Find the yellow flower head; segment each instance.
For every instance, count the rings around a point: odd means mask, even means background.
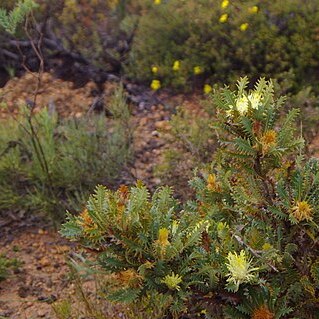
[[[223,0],[221,4],[221,8],[224,9],[228,7],[229,5],[229,0]]]
[[[240,254],[229,252],[227,257],[228,261],[227,267],[229,272],[227,281],[236,285],[238,291],[238,289],[240,284],[245,282],[249,282],[256,277],[255,276],[255,275],[251,273],[259,268],[251,268],[251,260],[248,259],[244,250],[241,250]]]
[[[207,180],[207,189],[214,192],[219,192],[220,190],[220,186],[218,182],[216,180],[216,175],[214,174],[209,174]]]
[[[248,23],[244,23],[240,25],[240,30],[244,32],[245,31],[248,29],[249,25]]]
[[[151,89],[155,91],[161,88],[161,82],[158,80],[153,80],[151,83],[150,88],[151,86]]]
[[[226,14],[222,14],[219,19],[220,24],[221,23],[225,23],[228,19],[228,14],[224,13]]]
[[[162,228],[159,230],[158,237],[158,242],[161,247],[165,247],[170,244],[168,240],[169,232],[170,231],[166,228]]]
[[[261,94],[257,92],[254,92],[248,95],[248,99],[250,103],[252,108],[254,109],[258,109],[259,106],[261,102],[262,96]]]
[[[312,209],[310,205],[305,201],[297,201],[291,211],[291,214],[297,221],[298,222],[305,220],[312,220]]]
[[[248,9],[249,13],[252,14],[256,14],[257,13],[259,9],[258,6],[254,5],[256,6],[253,6],[249,8]]]
[[[202,73],[202,70],[200,66],[195,66],[193,70],[195,75],[198,75]]]
[[[154,4],[156,5],[160,5],[161,4],[161,0],[154,0]]]
[[[249,101],[246,95],[242,95],[241,97],[237,99],[236,104],[236,108],[238,112],[242,115],[248,112]]]
[[[262,247],[262,249],[266,251],[271,249],[274,247],[272,245],[268,243],[264,243]]]
[[[179,285],[182,281],[182,277],[177,274],[175,275],[173,271],[171,275],[167,275],[160,281],[165,284],[171,290],[180,290],[180,286]]]
[[[151,70],[153,71],[151,72],[155,74],[158,73],[158,67],[157,66],[153,66]]]
[[[274,319],[275,317],[275,315],[271,312],[269,310],[265,305],[263,305],[253,311],[251,319]]]
[[[180,68],[180,62],[181,61],[178,60],[174,61],[174,62],[172,67],[173,71],[178,71]]]
[[[238,112],[242,115],[246,114],[248,111],[250,105],[252,109],[258,109],[258,108],[260,105],[262,97],[260,93],[254,92],[248,95],[244,94],[241,97],[237,98],[236,104],[236,108]],[[227,112],[227,115],[231,115],[232,113],[233,106],[231,105],[230,104],[230,108]]]
[[[211,85],[207,84],[205,84],[203,90],[205,94],[207,94],[211,93],[213,89]]]

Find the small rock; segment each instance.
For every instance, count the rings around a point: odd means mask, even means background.
[[[44,256],[46,257],[41,258],[39,262],[39,263],[42,267],[46,267],[50,265],[50,261],[48,257]]]

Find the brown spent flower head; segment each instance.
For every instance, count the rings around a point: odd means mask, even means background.
[[[117,275],[117,279],[121,284],[122,285],[128,287],[135,287],[139,286],[140,282],[141,282],[142,278],[134,269],[127,269],[127,270],[119,272]]]
[[[219,183],[216,180],[216,175],[214,174],[209,174],[207,180],[207,189],[211,191],[218,192],[221,190],[220,187]]]
[[[251,319],[274,319],[275,317],[275,315],[271,312],[269,310],[265,305],[262,305],[262,306],[254,310],[253,314],[252,315]]]
[[[79,218],[77,221],[78,223],[82,228],[85,233],[88,233],[93,230],[97,229],[97,226],[92,219],[89,214],[87,209],[84,209],[80,215],[79,214]]]
[[[129,190],[128,186],[124,185],[122,185],[118,188],[118,192],[122,200],[126,200],[127,199],[129,194]]]
[[[271,147],[275,145],[276,143],[277,135],[276,131],[272,130],[267,130],[263,136],[262,136],[260,141],[262,146],[262,150],[263,154],[267,153]]]
[[[292,207],[291,211],[291,215],[299,222],[304,220],[308,220],[306,221],[312,220],[312,209],[310,205],[305,201],[298,201],[294,204],[296,205]]]

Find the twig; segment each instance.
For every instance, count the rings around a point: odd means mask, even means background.
[[[263,251],[255,250],[248,245],[248,244],[244,242],[240,236],[233,234],[233,237],[237,240],[239,244],[247,248],[255,257],[259,258],[263,257],[259,254]],[[266,264],[270,267],[270,268],[276,272],[280,272],[279,271],[276,267],[269,263]]]

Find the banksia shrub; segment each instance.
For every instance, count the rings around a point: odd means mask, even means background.
[[[193,318],[196,314],[208,318],[317,318],[319,290],[318,229],[319,167],[316,159],[305,160],[302,152],[303,140],[296,129],[297,110],[291,110],[283,117],[279,115],[284,98],[275,98],[272,82],[260,79],[251,91],[247,91],[248,79],[243,77],[238,83],[235,92],[226,87],[213,93],[217,119],[213,125],[218,132],[220,146],[209,170],[203,171],[190,182],[196,193],[196,200],[187,202],[183,205],[175,201],[170,188],[161,187],[151,196],[141,181],[130,189],[124,186],[114,192],[100,185],[89,199],[86,209],[77,217],[70,215],[61,232],[65,237],[82,242],[85,246],[98,251],[97,265],[112,276],[112,285],[106,289],[111,300],[131,303],[143,313],[160,304],[163,310],[159,318]],[[154,300],[158,300],[159,304],[155,305]]]

